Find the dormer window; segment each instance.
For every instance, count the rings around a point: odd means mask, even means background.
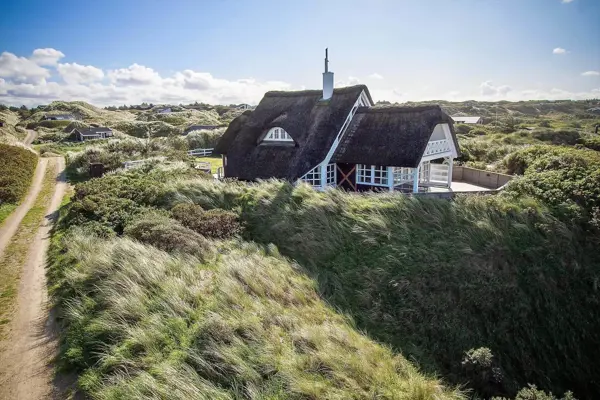
[[[289,142],[293,142],[292,138],[284,129],[279,127],[275,127],[270,129],[264,139],[264,140],[273,141]]]

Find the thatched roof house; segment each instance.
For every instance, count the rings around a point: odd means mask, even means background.
[[[223,155],[224,176],[251,181],[259,179],[277,178],[292,181],[302,180],[317,188],[340,187],[351,190],[404,189],[416,190],[437,185],[450,186],[452,161],[458,154],[458,146],[454,132],[452,119],[437,106],[413,107],[375,107],[368,88],[364,85],[333,89],[333,74],[327,70],[327,58],[323,90],[313,90],[289,92],[267,92],[254,111],[247,111],[232,121],[214,150]],[[435,159],[441,162],[432,164]]]

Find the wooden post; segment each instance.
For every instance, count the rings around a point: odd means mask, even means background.
[[[394,191],[394,178],[393,167],[387,167],[387,175],[389,191],[392,192]]]
[[[418,167],[413,169],[413,193],[418,193],[418,188],[419,174],[420,164]]]

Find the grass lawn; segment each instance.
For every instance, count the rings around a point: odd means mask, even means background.
[[[21,267],[27,260],[29,246],[35,235],[45,215],[47,208],[52,196],[55,184],[55,165],[49,162],[45,173],[42,188],[31,209],[27,212],[15,234],[6,248],[4,253],[0,260],[0,275],[2,279],[0,282],[0,338],[2,338],[4,326],[10,321],[10,317],[14,304]]]
[[[13,211],[14,211],[17,206],[18,205],[12,204],[2,204],[4,205],[0,205],[0,226],[4,221]]]
[[[212,155],[214,156],[196,158],[196,161],[201,162],[209,162],[211,165],[211,173],[215,174],[216,173],[218,168],[223,166],[222,156],[218,155]]]

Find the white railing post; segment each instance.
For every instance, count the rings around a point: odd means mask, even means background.
[[[452,178],[453,172],[453,158],[451,157],[449,157],[448,162],[449,162],[448,167],[448,182],[447,180],[448,189],[451,189]]]
[[[420,164],[418,167],[413,170],[413,193],[418,193],[419,174],[420,166]]]
[[[392,192],[394,191],[394,174],[393,167],[387,167],[387,174],[389,191]]]

